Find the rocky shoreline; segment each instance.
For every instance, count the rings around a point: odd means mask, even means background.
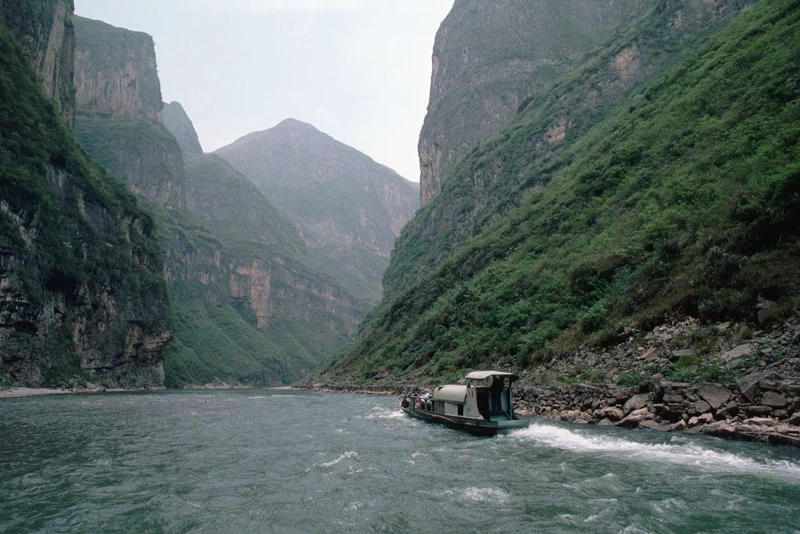
[[[538,386],[520,386],[515,389],[515,411],[522,416],[534,416],[578,424],[590,424],[671,432],[702,433],[722,438],[800,447],[800,380],[781,378],[781,374],[767,371],[751,375],[734,384],[694,384],[655,380],[634,389],[603,385],[579,384],[544,387]],[[402,395],[426,390],[412,386],[372,386],[354,387],[316,384],[312,386],[301,386],[294,389],[331,393],[344,393],[389,396]],[[799,358],[787,363],[794,366],[800,366]]]
[[[5,399],[16,399],[45,396],[87,394],[116,393],[125,393],[149,391],[162,391],[166,389],[162,387],[157,388],[133,389],[105,388],[88,383],[85,387],[63,388],[36,388],[14,387],[0,391],[0,400]]]

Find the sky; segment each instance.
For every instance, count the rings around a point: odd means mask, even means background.
[[[304,121],[392,168],[410,180],[419,181],[418,139],[427,108],[431,73],[431,57],[436,31],[452,6],[451,0],[75,0],[77,14],[129,29],[150,33],[154,38],[164,101],[180,101],[192,120],[205,150],[209,153],[249,133],[270,128],[289,117]]]

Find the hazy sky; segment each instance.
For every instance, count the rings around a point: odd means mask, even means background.
[[[252,131],[265,130],[290,117],[305,121],[417,182],[420,177],[416,145],[427,107],[431,70],[431,56],[436,30],[452,6],[451,0],[75,0],[77,14],[154,35],[164,100],[181,102],[193,121],[205,151],[213,151]]]

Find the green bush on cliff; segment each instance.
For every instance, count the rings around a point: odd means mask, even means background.
[[[614,334],[616,325],[634,320],[645,326],[674,308],[708,319],[752,318],[757,295],[782,302],[788,310],[799,301],[800,285],[795,274],[800,257],[800,146],[800,2],[793,0],[762,2],[744,13],[655,84],[630,96],[559,158],[552,182],[502,221],[468,243],[432,273],[393,298],[378,311],[354,344],[322,370],[322,380],[342,381],[360,374],[358,370],[373,362],[398,376],[437,377],[503,360],[518,363],[538,360]],[[511,137],[499,136],[499,150]]]
[[[107,289],[127,307],[119,312],[135,312],[137,319],[168,327],[166,288],[161,270],[162,252],[153,235],[154,224],[150,217],[139,210],[135,197],[118,181],[88,157],[61,117],[55,101],[45,95],[29,64],[29,59],[6,25],[0,21],[0,125],[0,199],[5,204],[0,222],[0,247],[17,262],[11,265],[11,292],[24,298],[26,313],[38,314],[47,292],[64,294],[66,314],[78,298],[78,287],[88,287],[95,296]],[[70,360],[69,327],[50,332],[47,336],[9,337],[6,341],[36,361],[34,365]],[[20,334],[28,334],[37,328],[24,318],[13,325]],[[136,221],[139,231],[124,232],[119,228],[123,220]],[[65,341],[66,351],[51,351],[48,346]],[[137,258],[138,265],[131,264],[131,257]]]

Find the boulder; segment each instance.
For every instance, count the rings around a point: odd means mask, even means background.
[[[611,420],[607,418],[603,419],[598,423],[598,426],[613,426],[614,423]]]
[[[753,417],[755,418],[746,419],[743,424],[764,427],[774,427],[777,423],[776,421],[770,418],[760,417]]]
[[[725,422],[720,421],[706,425],[703,429],[703,433],[722,438],[730,438],[736,436],[737,432],[735,427]]]
[[[638,394],[640,395],[635,395],[626,401],[623,407],[623,410],[626,414],[630,414],[632,412],[646,407],[649,399],[649,394]]]
[[[684,400],[679,394],[671,390],[666,390],[663,399],[665,403],[680,403]]]
[[[565,411],[560,414],[560,419],[563,421],[573,422],[577,420],[581,416],[581,412],[576,410],[569,411]]]
[[[725,361],[728,361],[755,353],[757,348],[752,344],[744,344],[736,347],[722,354],[720,358]]]
[[[662,431],[666,431],[668,428],[655,421],[651,420],[644,420],[639,423],[639,428],[642,428],[651,430]]]
[[[798,413],[795,413],[786,421],[788,425],[800,426],[800,412],[796,412]]]
[[[771,414],[774,410],[770,407],[762,406],[750,406],[745,410],[748,415],[753,416],[762,416]]]
[[[710,405],[707,402],[703,401],[697,401],[695,404],[695,411],[699,414],[703,414],[711,411],[712,409]]]
[[[704,400],[715,410],[726,404],[731,397],[732,393],[726,388],[712,384],[705,384],[698,386],[698,394]]]
[[[766,391],[762,396],[762,403],[763,405],[775,408],[782,408],[788,406],[788,402],[786,398],[783,394],[771,391]]]
[[[640,423],[650,416],[649,410],[646,407],[636,410],[616,424],[615,426],[629,428],[634,428],[638,427]]]
[[[622,409],[614,407],[607,407],[602,409],[599,413],[600,417],[609,419],[612,421],[619,421],[623,419],[625,415]]]

